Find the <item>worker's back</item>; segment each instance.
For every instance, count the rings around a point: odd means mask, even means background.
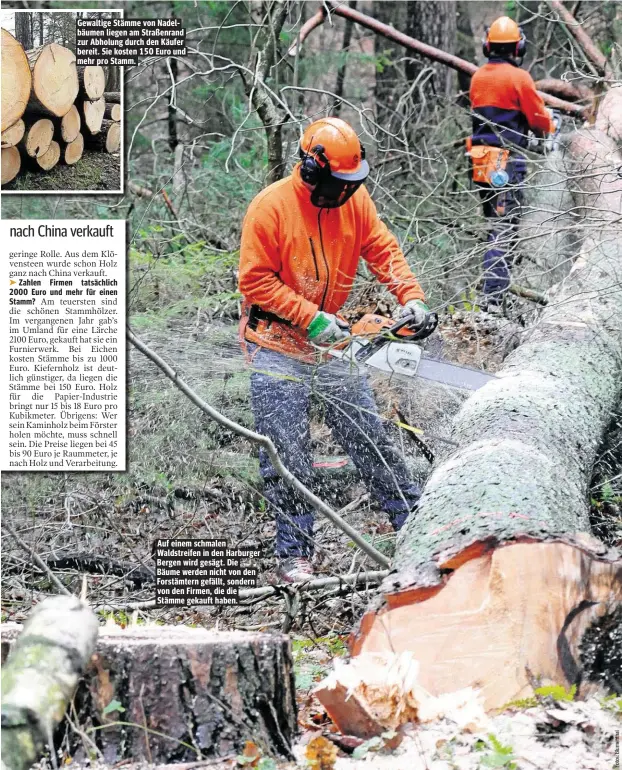
[[[520,95],[526,85],[524,76],[528,74],[507,60],[493,58],[475,72],[471,80],[470,93],[471,106],[473,111],[473,129],[472,140],[474,145],[482,144],[494,146],[501,146],[510,143],[523,147],[527,145],[527,132],[530,124],[521,108]]]

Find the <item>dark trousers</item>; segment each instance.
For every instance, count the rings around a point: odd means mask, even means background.
[[[334,436],[352,460],[372,494],[386,513],[395,529],[399,529],[418,502],[421,490],[412,479],[403,458],[390,439],[378,414],[374,398],[366,375],[338,360],[319,366],[312,366],[272,351],[252,346],[251,402],[257,431],[271,438],[285,466],[307,486],[313,488],[314,480],[309,419],[311,399],[319,400],[324,417]],[[301,556],[310,557],[313,552],[314,511],[278,475],[265,452],[260,449],[260,472],[264,482],[264,493],[276,515],[276,552],[278,557]]]
[[[490,185],[478,184],[484,215],[490,224],[488,235],[488,247],[484,255],[484,281],[483,292],[492,300],[500,300],[509,287],[511,266],[516,256],[517,235],[523,197],[521,186],[524,182],[526,174],[526,162],[523,156],[510,158],[506,168],[509,178],[508,184],[501,188],[495,188]]]

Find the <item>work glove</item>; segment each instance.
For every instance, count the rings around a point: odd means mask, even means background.
[[[438,317],[437,313],[432,312],[428,306],[424,301],[418,299],[416,300],[410,300],[404,304],[400,315],[400,319],[411,318],[412,327],[418,331],[417,339],[422,339],[428,336],[434,332],[438,324]]]
[[[555,110],[549,109],[548,111],[555,128],[554,129],[553,133],[549,133],[545,138],[543,144],[543,148],[546,154],[553,152],[557,149],[559,134],[561,130],[562,120],[561,114]]]
[[[308,339],[314,343],[320,345],[331,345],[349,337],[349,326],[347,322],[339,318],[335,315],[322,311],[318,311],[307,329]]]

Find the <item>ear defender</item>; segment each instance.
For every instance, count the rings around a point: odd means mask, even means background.
[[[308,152],[304,151],[301,145],[299,152],[302,163],[301,164],[300,173],[303,181],[311,185],[316,185],[319,181],[323,170],[327,167],[330,169],[330,164],[324,152],[324,147],[321,145],[316,145]],[[324,164],[323,167],[318,161]]]
[[[522,28],[523,27],[519,27],[520,35],[520,39],[516,42],[515,56],[520,58],[524,57],[526,50],[527,44],[527,40]]]
[[[483,54],[486,58],[490,58],[490,44],[488,40],[488,35],[490,27],[485,27],[485,35],[482,41],[482,50]]]

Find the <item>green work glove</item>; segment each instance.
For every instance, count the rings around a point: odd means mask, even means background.
[[[345,339],[349,336],[349,327],[347,323],[336,316],[319,310],[315,315],[307,330],[309,340],[316,344],[323,345],[330,345]]]
[[[403,305],[400,317],[404,318],[408,316],[412,318],[414,326],[418,327],[424,324],[429,313],[430,313],[430,309],[426,303],[423,300],[418,299],[414,300],[410,300]]]

